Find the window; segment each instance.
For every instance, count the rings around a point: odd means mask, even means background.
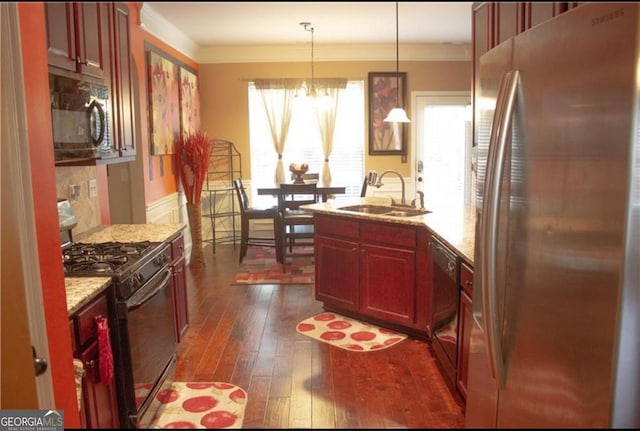
[[[364,118],[364,81],[349,81],[346,88],[340,95],[336,118],[333,149],[328,161],[331,171],[332,183],[346,186],[346,194],[335,197],[338,199],[359,196],[364,174],[365,123]],[[255,205],[268,205],[273,203],[273,198],[269,196],[256,196],[256,185],[273,183],[277,157],[272,143],[270,130],[261,98],[254,85],[249,83],[249,110],[251,163],[252,201]],[[309,173],[316,172],[321,173],[324,159],[321,141],[311,100],[304,98],[295,98],[290,127],[283,156],[286,177],[289,178],[288,166],[292,163],[298,164],[305,163],[309,165]]]

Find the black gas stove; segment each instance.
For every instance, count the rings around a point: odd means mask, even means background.
[[[147,241],[133,242],[73,243],[63,248],[63,257],[64,273],[66,277],[100,276],[111,277],[116,285],[116,295],[122,299],[128,298],[164,266],[170,261],[170,249],[167,244]]]

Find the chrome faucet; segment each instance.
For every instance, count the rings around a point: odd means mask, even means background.
[[[405,196],[405,184],[404,179],[400,173],[394,170],[390,169],[382,172],[379,176],[375,170],[369,171],[368,176],[368,184],[377,188],[380,188],[383,184],[381,181],[384,176],[389,173],[393,173],[399,177],[401,182],[402,188],[401,205],[407,206]],[[397,204],[392,197],[392,204],[397,205]]]
[[[411,206],[415,208],[417,208],[416,205],[416,200],[419,199],[420,204],[420,208],[418,209],[424,209],[424,192],[419,190],[415,192],[418,194],[418,198],[413,199],[411,203]]]

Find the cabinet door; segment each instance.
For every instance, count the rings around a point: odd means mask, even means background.
[[[316,236],[314,241],[315,253],[315,265],[316,289],[315,296],[317,300],[322,301],[328,306],[356,312],[359,307],[358,299],[359,285],[359,263],[358,246],[356,242],[320,236]]]
[[[461,395],[466,399],[467,389],[468,368],[471,330],[473,322],[472,300],[463,289],[460,295],[459,313],[458,336],[457,372],[456,385]]]
[[[473,39],[472,48],[472,102],[474,109],[474,114],[472,119],[473,141],[473,146],[477,146],[477,126],[479,115],[479,109],[476,98],[478,93],[479,85],[479,58],[490,49],[494,46],[494,23],[493,16],[494,4],[490,2],[473,3],[472,14],[472,35]]]
[[[50,65],[66,70],[104,79],[108,74],[109,57],[108,46],[108,5],[104,3],[83,2],[77,3],[66,3],[46,2],[45,7],[47,30],[48,61]]]
[[[113,22],[111,27],[112,35],[113,66],[111,83],[113,96],[115,125],[114,136],[115,145],[120,157],[133,159],[136,155],[134,108],[134,98],[132,80],[132,70],[130,38],[129,8],[126,4],[116,3],[113,7],[112,16]]]
[[[47,44],[48,64],[66,70],[74,72],[77,70],[76,59],[76,50],[75,35],[76,33],[73,3],[65,2],[44,2],[47,30]]]
[[[119,426],[115,379],[107,385],[101,382],[99,374],[99,356],[98,341],[94,340],[78,357],[83,362],[85,373],[82,385],[82,394],[83,404],[81,410],[81,414],[83,422],[83,427],[90,428],[118,428]]]
[[[524,4],[520,2],[499,2],[494,5],[495,21],[495,46],[506,40],[522,32],[524,28]]]
[[[108,76],[108,72],[110,59],[108,47],[108,20],[109,8],[107,3],[80,2],[75,4],[76,9],[76,38],[77,44],[76,49],[76,56],[79,57],[77,72],[88,75],[100,78],[104,78]]]
[[[189,324],[186,285],[185,260],[184,256],[182,256],[172,264],[172,277],[174,300],[174,307],[176,327],[176,340],[179,344]]]
[[[360,309],[362,313],[390,322],[406,325],[413,326],[415,319],[415,251],[412,250],[366,244],[361,244],[361,284]]]
[[[525,30],[552,18],[567,10],[567,3],[561,2],[525,2]]]

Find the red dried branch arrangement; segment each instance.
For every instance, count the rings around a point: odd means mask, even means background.
[[[211,150],[211,140],[202,131],[197,131],[193,133],[186,133],[176,139],[174,143],[174,155],[177,168],[177,175],[180,179],[185,192],[187,202],[193,204],[199,204],[201,199],[201,194],[204,182],[207,176],[207,172]]]

